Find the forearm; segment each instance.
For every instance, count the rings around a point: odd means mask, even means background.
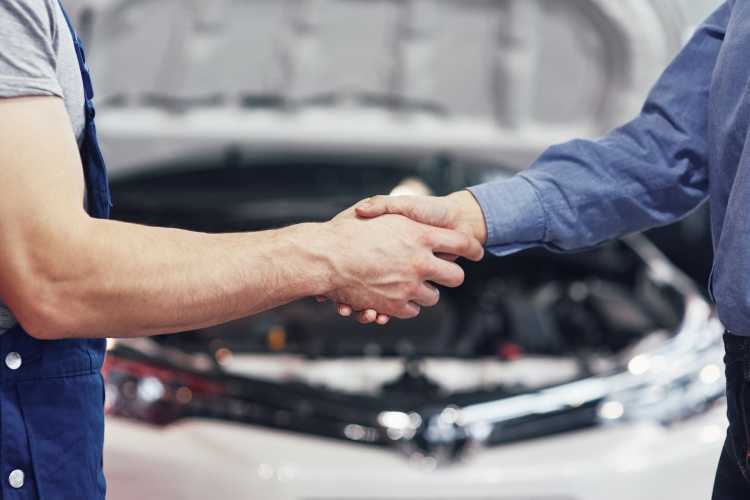
[[[300,225],[278,230],[253,233],[212,235],[92,219],[83,211],[84,179],[79,155],[63,101],[53,97],[0,98],[0,136],[5,140],[0,148],[0,184],[10,186],[0,198],[0,297],[31,336],[47,339],[72,337],[141,336],[198,328],[242,317],[309,295],[324,295],[362,310],[370,307],[401,319],[417,315],[421,306],[433,306],[440,294],[428,282],[457,287],[464,279],[461,267],[438,258],[435,254],[458,255],[477,260],[484,254],[480,243],[460,232],[426,226],[396,215],[361,221],[351,208],[326,223]]]
[[[23,325],[44,337],[127,337],[169,333],[207,326],[256,313],[303,297],[326,292],[330,274],[321,224],[306,224],[272,231],[214,235],[86,218],[62,239],[30,250],[29,259],[39,269],[29,290],[34,296],[26,300],[19,296],[18,318]]]

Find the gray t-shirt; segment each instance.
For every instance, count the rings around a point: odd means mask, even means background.
[[[75,136],[80,146],[83,137],[85,122],[85,99],[82,81],[71,35],[63,14],[56,0],[0,0],[0,98],[28,96],[58,96],[63,98]],[[0,334],[17,323],[13,315],[0,298]],[[4,139],[0,137],[0,148]]]

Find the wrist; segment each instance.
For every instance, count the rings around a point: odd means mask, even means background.
[[[309,271],[310,275],[309,282],[305,288],[307,292],[306,295],[324,295],[337,287],[339,278],[337,253],[341,245],[340,237],[336,234],[335,225],[331,220],[327,222],[301,224],[306,237],[302,239],[305,246],[304,250],[307,257],[306,265],[309,265]]]
[[[463,190],[451,194],[446,197],[453,206],[453,210],[456,215],[459,222],[465,228],[469,235],[478,240],[482,245],[486,244],[488,235],[485,217],[480,204],[471,192],[467,190]]]
[[[334,249],[331,244],[334,239],[329,223],[304,223],[287,228],[286,235],[286,241],[280,251],[290,256],[295,261],[290,263],[290,268],[297,270],[299,279],[295,281],[298,288],[298,295],[303,296],[323,295],[334,287],[335,270],[333,253]]]

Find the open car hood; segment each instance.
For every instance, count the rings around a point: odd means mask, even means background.
[[[318,148],[441,150],[493,157],[510,169],[521,170],[549,144],[575,137],[593,137],[634,115],[659,72],[679,48],[688,25],[681,7],[688,0],[631,0],[622,3],[605,0],[402,0],[220,0],[208,2],[189,0],[110,0],[105,2],[67,1],[86,44],[95,82],[100,136],[113,176],[194,151],[231,145],[265,149]]]

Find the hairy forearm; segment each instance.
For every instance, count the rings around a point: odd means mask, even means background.
[[[19,308],[19,321],[33,334],[44,338],[81,337],[130,337],[176,332],[211,325],[256,313],[327,289],[331,267],[324,251],[323,224],[307,224],[276,230],[253,233],[207,234],[86,218],[59,241],[35,246],[28,254],[34,268],[28,293],[34,296],[23,302],[35,306]]]
[[[143,336],[198,328],[242,317],[309,295],[324,295],[362,310],[371,308],[402,319],[415,316],[421,306],[433,306],[440,294],[428,282],[457,287],[463,280],[463,272],[458,266],[438,258],[435,254],[461,255],[476,260],[484,253],[477,241],[456,231],[422,225],[397,215],[360,220],[351,208],[326,223],[300,225],[278,230],[253,233],[212,235],[92,219],[83,211],[84,180],[80,159],[65,107],[58,97],[0,99],[0,136],[8,147],[0,147],[0,185],[12,186],[0,198],[0,296],[30,335],[42,338]]]

